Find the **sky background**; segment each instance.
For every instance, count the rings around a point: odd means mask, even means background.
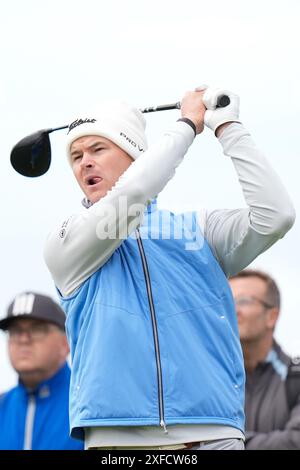
[[[300,224],[299,218],[300,190],[299,113],[300,109],[299,36],[300,4],[298,0],[253,0],[249,2],[230,0],[143,1],[55,0],[43,2],[36,0],[11,0],[2,4],[0,20],[1,73],[0,77],[1,141],[0,177],[1,181],[1,256],[0,316],[4,315],[11,300],[20,291],[33,290],[56,297],[53,284],[42,257],[43,246],[47,234],[53,226],[81,208],[81,192],[76,186],[64,154],[64,130],[51,134],[52,164],[48,174],[36,179],[22,177],[12,169],[9,159],[11,149],[21,138],[40,129],[68,124],[82,112],[97,109],[97,103],[105,99],[120,98],[140,107],[179,101],[185,92],[203,83],[227,88],[239,94],[241,99],[240,118],[281,177],[289,192],[298,213],[298,219],[290,232],[267,252],[252,263],[253,267],[265,270],[275,278],[282,292],[283,305],[276,336],[286,351],[292,354],[300,354],[300,263],[299,246]],[[175,176],[158,198],[160,207],[181,211],[186,209],[243,207],[245,203],[231,161],[222,155],[221,146],[208,129],[195,141]],[[150,146],[171,123],[179,117],[179,110],[147,115],[148,138]],[[4,334],[0,332],[0,392],[15,384],[16,376],[9,365]]]

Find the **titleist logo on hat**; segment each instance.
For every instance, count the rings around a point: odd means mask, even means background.
[[[69,126],[68,135],[71,130],[80,125],[87,123],[95,123],[97,120],[93,118],[86,118],[84,119],[77,119],[70,124]]]

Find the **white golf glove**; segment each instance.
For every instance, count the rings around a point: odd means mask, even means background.
[[[203,96],[203,102],[207,110],[204,116],[204,124],[215,132],[219,126],[225,123],[232,122],[240,122],[239,117],[239,97],[231,92],[227,90],[219,88],[207,88]],[[217,107],[218,98],[223,95],[227,95],[230,99],[230,103],[225,107]]]

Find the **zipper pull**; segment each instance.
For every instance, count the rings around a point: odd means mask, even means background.
[[[163,427],[165,434],[168,434],[168,431],[165,423],[163,419],[162,421],[161,419],[160,426]]]

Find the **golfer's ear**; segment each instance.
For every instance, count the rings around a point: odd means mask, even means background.
[[[268,319],[267,323],[269,328],[273,330],[274,329],[278,319],[279,315],[279,309],[276,307],[274,307],[268,310]]]

